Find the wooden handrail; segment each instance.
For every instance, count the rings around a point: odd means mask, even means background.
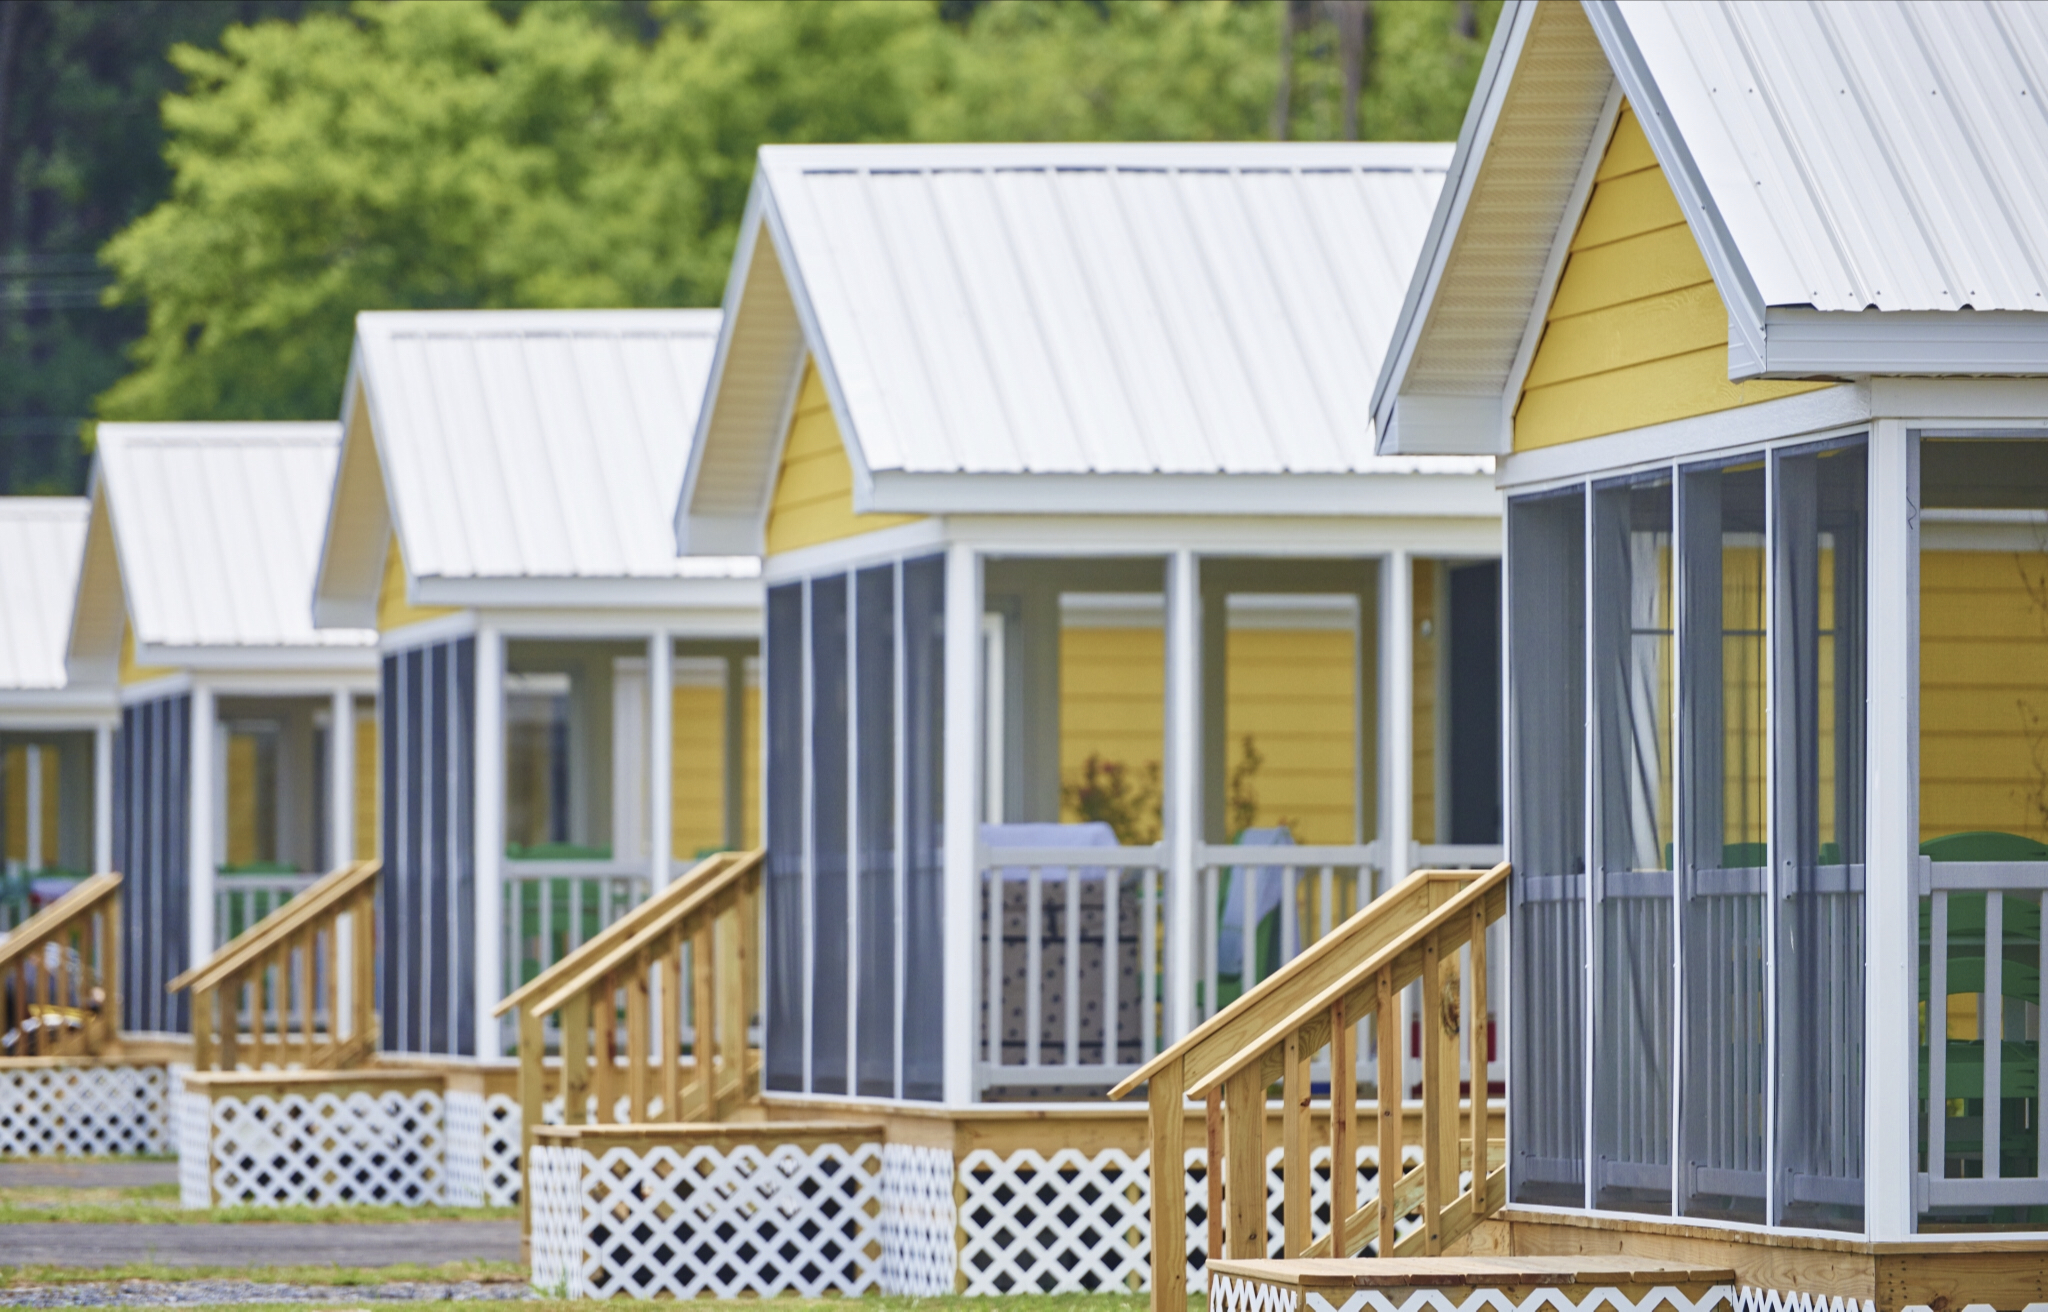
[[[337,1069],[360,1065],[376,1052],[380,1032],[374,997],[375,896],[382,863],[373,859],[337,868],[166,986],[172,993],[190,988],[195,1070],[235,1070],[243,1060],[258,1071],[267,1066]],[[348,944],[343,948],[342,918],[348,918]]]
[[[502,1016],[544,992],[553,993],[558,984],[585,969],[589,964],[606,959],[614,949],[652,922],[663,918],[678,901],[688,898],[701,888],[718,883],[726,868],[754,854],[734,851],[712,854],[629,911],[505,997],[495,1006],[493,1016]]]
[[[1506,914],[1509,865],[1504,862],[1487,871],[1418,871],[1110,1091],[1117,1099],[1148,1083],[1152,1163],[1182,1162],[1185,1101],[1195,1097],[1207,1103],[1209,1256],[1239,1259],[1267,1257],[1264,1125],[1269,1084],[1281,1081],[1285,1258],[1350,1256],[1375,1232],[1380,1257],[1440,1254],[1504,1201],[1506,1167],[1493,1167],[1486,1073],[1486,928]],[[1329,1234],[1311,1241],[1310,1066],[1316,1053],[1329,1049],[1332,1166],[1356,1161],[1357,1082],[1336,1077],[1355,1068],[1355,1026],[1374,1014],[1378,1040],[1379,1198],[1358,1206],[1354,1171],[1332,1170]],[[1185,1307],[1185,1192],[1179,1172],[1155,1172],[1152,1196],[1153,1308]],[[1423,1162],[1402,1172],[1400,995],[1418,980],[1423,987]],[[1457,1034],[1457,960],[1470,945],[1469,1035]],[[1457,1047],[1461,1038],[1471,1045],[1471,1100],[1461,1109]],[[1419,1206],[1423,1223],[1397,1244],[1394,1224]],[[1472,1169],[1471,1187],[1460,1190],[1460,1170]]]
[[[559,1016],[563,1118],[568,1126],[586,1124],[594,1100],[598,1121],[646,1123],[658,1096],[662,1123],[724,1121],[755,1094],[757,1067],[750,1059],[747,1031],[758,1006],[758,926],[763,850],[713,855],[503,1001],[496,1013],[517,1009],[523,1144],[523,1233],[530,1236],[534,1136],[544,1119],[546,1019]],[[687,1077],[683,1054],[686,1016],[693,1031]],[[688,1010],[684,1006],[687,950]]]
[[[64,1056],[101,1053],[119,1037],[120,873],[108,871],[85,880],[11,932],[0,946],[0,994],[5,1000],[6,1056]],[[50,967],[51,946],[58,948],[56,968]]]
[[[213,953],[211,957],[170,981],[166,987],[172,994],[188,988],[206,988],[256,960],[339,903],[345,902],[365,884],[374,881],[381,870],[381,860],[367,860],[336,868]]]

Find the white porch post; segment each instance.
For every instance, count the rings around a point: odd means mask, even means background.
[[[113,776],[113,726],[102,724],[94,728],[93,786],[93,869],[96,873],[110,871],[113,863],[113,811],[112,798]]]
[[[502,994],[502,894],[504,769],[503,730],[504,638],[499,628],[480,625],[476,636],[474,814],[474,847],[476,891],[475,1026],[477,1057],[502,1057],[499,1021],[491,1014]]]
[[[1200,598],[1195,557],[1191,550],[1178,550],[1168,561],[1166,609],[1167,678],[1166,821],[1167,828],[1166,1035],[1167,1044],[1176,1041],[1193,1029],[1197,880],[1196,857],[1202,821],[1201,632]]]
[[[1405,878],[1412,869],[1413,608],[1412,603],[1412,559],[1406,550],[1397,550],[1384,557],[1380,635],[1381,716],[1380,721],[1382,801],[1379,828],[1387,886]]]
[[[945,585],[944,706],[943,746],[944,986],[944,1100],[953,1106],[973,1100],[977,873],[976,866],[976,827],[980,754],[976,751],[981,599],[980,562],[970,547],[955,543],[947,549]]]
[[[648,640],[649,695],[648,706],[647,813],[649,829],[648,853],[652,876],[651,888],[658,890],[668,884],[672,875],[672,766],[673,726],[672,722],[673,640],[667,629],[657,630]]]
[[[1917,457],[1903,423],[1893,420],[1874,423],[1869,443],[1868,692],[1866,863],[1867,963],[1864,1168],[1868,1227],[1872,1241],[1906,1240],[1913,1233],[1916,1142],[1917,993],[1908,973],[1917,957],[1918,736],[1917,732],[1918,644]]]
[[[333,690],[331,698],[328,762],[329,790],[328,813],[329,869],[337,869],[354,858],[354,698],[349,688]]]
[[[212,688],[196,684],[190,694],[190,721],[188,729],[188,966],[205,962],[214,950],[214,928],[216,864],[216,705]]]

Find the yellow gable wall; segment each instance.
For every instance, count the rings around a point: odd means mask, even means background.
[[[798,399],[787,437],[764,532],[768,556],[912,522],[923,517],[891,514],[854,514],[852,501],[854,475],[815,363],[807,359]]]
[[[377,627],[380,633],[388,633],[406,626],[454,613],[454,608],[413,606],[407,599],[407,572],[399,540],[394,531],[387,551],[383,576],[377,600]]]
[[[1624,104],[1574,239],[1516,410],[1513,448],[1528,450],[1737,407],[1830,386],[1826,384],[1760,380],[1734,384],[1727,379],[1728,314],[1673,194],[1631,109]]]
[[[177,673],[174,669],[162,667],[147,667],[137,664],[136,649],[132,628],[124,627],[118,674],[119,683],[125,686],[143,682]]]

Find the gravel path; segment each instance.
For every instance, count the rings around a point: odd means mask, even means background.
[[[537,1299],[538,1295],[523,1282],[473,1282],[451,1283],[412,1282],[340,1287],[229,1280],[198,1280],[186,1282],[133,1281],[42,1286],[0,1290],[0,1308],[55,1309],[90,1307],[153,1308],[216,1308],[226,1305],[274,1306],[293,1303],[384,1302],[411,1307],[431,1301],[503,1301]]]
[[[373,1267],[412,1262],[432,1265],[462,1260],[518,1261],[519,1222],[505,1221],[428,1221],[393,1224],[353,1223],[24,1223],[0,1227],[0,1266],[48,1265],[74,1267],[100,1267],[131,1263],[155,1263],[172,1266],[259,1266],[326,1265]]]
[[[0,1188],[39,1188],[62,1187],[91,1188],[127,1188],[178,1183],[178,1162],[72,1160],[0,1161]]]

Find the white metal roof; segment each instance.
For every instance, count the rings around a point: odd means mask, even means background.
[[[1185,144],[764,146],[727,296],[727,319],[676,522],[687,551],[758,545],[795,375],[807,353],[816,360],[853,466],[857,509],[917,512],[1332,513],[1363,506],[1326,480],[1416,474],[1461,475],[1483,491],[1434,512],[1492,514],[1489,462],[1378,458],[1373,451],[1363,392],[1385,349],[1451,153],[1445,144]]]
[[[1449,145],[1246,145],[767,147],[760,164],[869,470],[935,473],[1326,473],[1367,471],[1375,461],[1357,387],[1377,368],[1450,157]]]
[[[84,551],[90,503],[85,498],[0,497],[0,690],[62,689],[66,683],[66,654],[73,608]]]
[[[1708,3],[1620,0],[1616,8],[1766,307],[1805,306],[1831,311],[2048,311],[2048,6],[2004,0],[1785,0]]]
[[[749,577],[759,572],[756,560],[677,557],[671,519],[722,316],[714,310],[364,312],[358,316],[356,375],[367,403],[390,510],[412,576],[445,579],[660,579]],[[352,386],[348,406],[360,404]]]
[[[311,609],[312,587],[323,525],[336,471],[340,428],[331,423],[104,423],[98,429],[97,491],[104,493],[127,613],[139,648],[362,648],[375,646],[376,634],[366,629],[315,629]]]

